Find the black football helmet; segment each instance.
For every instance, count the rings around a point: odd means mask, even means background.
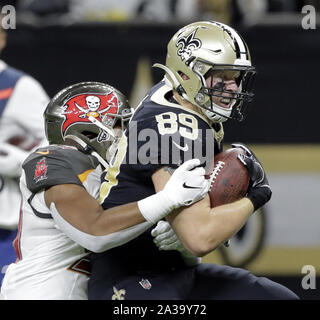
[[[123,131],[132,115],[133,111],[124,95],[118,90],[108,84],[97,82],[82,82],[70,86],[57,93],[49,103],[44,113],[45,127],[46,136],[50,144],[64,144],[67,137],[79,143],[83,149],[89,153],[95,152],[106,161],[106,153],[111,144],[115,141],[114,127],[119,125]]]

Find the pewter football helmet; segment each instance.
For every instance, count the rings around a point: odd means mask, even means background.
[[[240,121],[243,119],[244,111],[247,103],[252,100],[253,96],[252,92],[250,91],[255,73],[255,69],[251,64],[251,59],[248,47],[239,34],[232,28],[222,23],[210,21],[204,21],[190,24],[184,27],[177,32],[168,43],[167,52],[166,65],[156,64],[154,66],[164,69],[166,72],[165,80],[187,100],[201,108],[202,112],[213,122],[222,122],[230,118],[236,119]],[[229,91],[224,83],[225,78],[234,79],[237,86],[236,92]],[[214,77],[216,74],[221,78],[219,83],[213,86],[207,85],[206,80],[210,75]],[[213,101],[218,99],[223,102],[218,104]]]
[[[71,138],[80,144],[83,148],[89,152],[94,151],[105,160],[107,150],[115,139],[114,126],[120,124],[123,131],[131,117],[133,109],[130,107],[126,98],[120,91],[107,84],[96,82],[82,82],[70,86],[57,93],[49,103],[44,113],[46,135],[50,144],[64,144],[66,138]]]

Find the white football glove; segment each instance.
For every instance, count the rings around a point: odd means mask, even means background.
[[[168,222],[162,220],[157,223],[157,225],[151,232],[151,234],[154,238],[154,242],[158,249],[167,251],[170,250],[175,250],[180,252],[186,264],[189,266],[197,265],[201,262],[201,258],[196,257],[185,248]]]
[[[17,147],[6,142],[0,142],[0,174],[4,176],[15,178],[20,176],[21,174],[22,168],[22,164],[24,160],[27,156],[28,154],[29,153]]]
[[[205,178],[205,169],[201,167],[196,167],[200,165],[200,159],[192,159],[187,161],[178,168],[175,171],[168,181],[163,190],[151,196],[139,201],[138,204],[140,211],[147,221],[154,223],[160,220],[176,208],[189,205],[205,197],[209,189],[209,182]]]
[[[188,206],[197,201],[204,198],[207,193],[209,189],[209,181],[205,177],[205,169],[202,167],[197,167],[201,164],[199,159],[191,159],[184,163],[177,169],[175,171],[161,192],[165,192],[168,199],[171,201],[175,208],[182,206]]]

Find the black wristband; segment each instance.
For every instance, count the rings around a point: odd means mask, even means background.
[[[261,207],[270,200],[272,193],[271,189],[267,187],[258,187],[251,189],[246,196],[252,203],[254,207],[254,211],[258,210]]]

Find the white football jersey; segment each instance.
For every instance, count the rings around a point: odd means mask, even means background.
[[[89,156],[84,154],[72,147],[50,146],[45,149],[39,149],[28,157],[23,166],[24,170],[20,182],[20,187],[23,199],[21,208],[18,235],[14,243],[18,257],[18,261],[8,266],[1,288],[2,299],[48,299],[71,300],[78,299],[87,299],[87,287],[89,272],[89,261],[87,257],[89,253],[60,230],[45,203],[44,197],[45,187],[63,183],[64,179],[69,183],[82,184],[90,195],[97,199],[99,194],[101,168]],[[58,168],[61,175],[57,173],[52,175]]]

